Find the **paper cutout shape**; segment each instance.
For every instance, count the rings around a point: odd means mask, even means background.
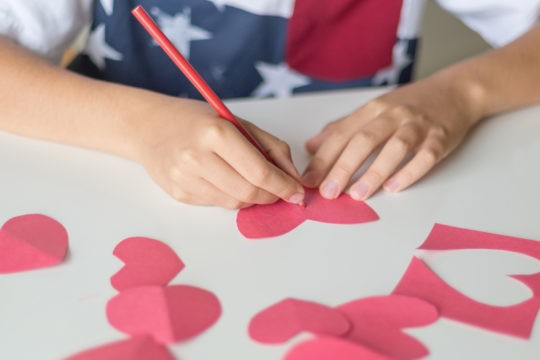
[[[197,287],[185,285],[173,285],[168,287],[156,286],[147,286],[127,289],[121,292],[107,303],[106,313],[109,323],[119,330],[131,335],[151,335],[159,343],[166,344],[178,342],[191,338],[199,334],[216,322],[221,313],[221,307],[218,299],[213,293]]]
[[[29,214],[12,218],[5,223],[0,230],[0,274],[10,273],[46,267],[52,266],[62,262],[66,254],[68,246],[68,236],[64,227],[57,221],[47,216],[39,214]]]
[[[146,360],[150,359],[155,360],[175,360],[165,346],[156,343],[151,337],[145,336],[136,336],[128,339],[115,342],[84,351],[66,358],[65,360]]]
[[[428,355],[429,351],[420,341],[402,331],[405,328],[423,326],[433,323],[439,318],[438,310],[431,304],[416,298],[398,295],[365,297],[336,307],[348,318],[352,325],[351,329],[345,337],[349,341],[366,346],[381,354],[387,355],[392,358],[407,359],[417,359]]]
[[[308,340],[300,343],[291,349],[284,357],[285,360],[326,360],[330,359],[349,360],[389,360],[396,359],[378,353],[373,350],[358,344],[337,338],[325,337],[319,337],[314,339]]]
[[[540,299],[540,273],[535,273],[533,274],[528,274],[510,275],[510,277],[515,279],[521,282],[528,287],[532,291],[534,296]]]
[[[279,236],[292,230],[308,219],[321,222],[337,224],[356,224],[378,220],[378,216],[373,209],[364,202],[353,200],[348,194],[343,194],[335,200],[328,200],[322,197],[317,189],[305,189],[305,208],[300,206],[282,201],[267,205],[257,205],[239,210],[237,217],[237,225],[240,232],[247,238],[256,239]]]
[[[488,249],[508,251],[527,255],[540,261],[540,241],[526,239],[472,230],[466,229],[440,224],[435,224],[432,229],[426,240],[419,248],[425,250],[448,250],[471,249]]]
[[[462,294],[447,284],[427,267],[420,259],[414,257],[404,275],[392,293],[416,297],[431,303],[437,307],[441,316],[472,325],[488,330],[516,336],[526,339],[530,337],[540,305],[540,298],[535,296],[519,304],[505,307],[494,306],[478,302]],[[529,281],[528,287],[534,282]]]
[[[251,338],[257,341],[268,344],[285,342],[303,331],[307,331],[315,334],[339,336],[345,334],[350,328],[350,323],[342,313],[330,307],[318,303],[296,299],[289,298],[281,301],[269,307],[255,315],[251,320],[249,326],[248,331]]]
[[[123,240],[115,247],[113,254],[125,263],[124,267],[111,277],[111,283],[114,288],[119,291],[134,287],[150,285],[166,285],[183,269],[185,265],[172,249],[167,245],[160,241],[143,237],[131,237]]]

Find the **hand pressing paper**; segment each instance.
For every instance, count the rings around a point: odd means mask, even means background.
[[[239,210],[237,217],[237,225],[240,232],[247,238],[256,239],[280,236],[292,230],[307,220],[336,224],[356,224],[378,220],[379,218],[375,211],[364,202],[353,200],[348,194],[343,194],[335,200],[327,200],[320,195],[317,189],[306,189],[305,196],[306,207],[288,203],[281,200],[273,204],[265,205],[255,205],[251,207]]]
[[[66,230],[60,223],[53,219],[44,215],[36,214],[30,214],[12,218],[5,223],[0,230],[0,274],[10,273],[46,267],[52,266],[62,262],[66,254],[68,246],[68,236]]]

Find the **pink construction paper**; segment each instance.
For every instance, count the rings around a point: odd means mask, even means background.
[[[128,289],[120,293],[108,302],[106,312],[109,323],[119,330],[131,335],[151,335],[158,343],[167,344],[178,342],[191,338],[201,333],[215,323],[221,314],[221,308],[218,298],[212,293],[206,290],[192,286],[184,285],[174,285],[166,287],[156,286],[147,286]]]
[[[328,360],[332,359],[341,360],[389,360],[396,359],[379,353],[371,349],[358,344],[337,338],[327,337],[317,337],[317,338],[305,341],[300,343],[291,349],[284,357],[285,360]]]
[[[64,227],[57,221],[47,216],[38,214],[29,214],[12,218],[5,223],[0,230],[0,274],[16,272],[52,266],[62,262],[66,254],[68,246],[68,236]]]
[[[441,316],[472,325],[488,330],[516,336],[526,339],[530,337],[537,313],[540,308],[540,298],[535,296],[519,304],[505,307],[495,306],[478,302],[462,294],[447,284],[434,273],[419,259],[414,256],[406,272],[392,293],[416,297],[431,303],[437,307]],[[529,281],[530,286],[534,282]]]
[[[279,236],[291,231],[305,221],[309,220],[337,224],[356,224],[378,220],[378,215],[364,202],[353,200],[349,195],[345,194],[334,200],[328,200],[322,197],[317,189],[311,189],[305,188],[305,208],[300,206],[282,201],[267,205],[257,205],[239,210],[237,217],[237,225],[240,232],[247,238],[256,239]]]
[[[333,335],[337,336],[345,334],[350,328],[350,323],[342,313],[330,307],[314,302],[289,298],[281,301],[269,307],[255,315],[250,322],[248,330],[250,337],[255,340],[264,343],[280,343],[285,342],[301,332],[306,331],[323,335]]]
[[[123,240],[115,247],[113,254],[125,263],[124,267],[111,277],[111,283],[114,288],[119,291],[134,287],[150,285],[166,285],[184,268],[184,264],[172,249],[167,245],[160,241],[143,237],[131,237]]]
[[[165,346],[156,343],[151,337],[145,336],[137,336],[123,340],[96,347],[96,348],[86,350],[77,354],[68,357],[64,360],[150,360],[173,360],[175,359],[170,353]]]
[[[428,355],[429,351],[420,341],[402,331],[403,329],[412,327],[425,326],[434,322],[439,318],[438,310],[431,304],[417,298],[398,295],[389,295],[387,296],[376,296],[358,299],[336,307],[352,322],[352,327],[345,337],[349,341],[371,348],[378,353],[386,355],[392,358],[407,359],[417,359]]]
[[[490,249],[514,252],[523,254],[534,258],[540,261],[540,241],[526,239],[472,230],[466,229],[440,224],[435,224],[424,243],[418,249],[431,250],[446,250],[469,249]]]

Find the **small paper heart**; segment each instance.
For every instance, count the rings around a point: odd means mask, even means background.
[[[330,359],[349,360],[395,360],[395,358],[386,356],[378,353],[367,347],[338,338],[324,337],[317,337],[317,338],[305,341],[300,343],[291,349],[285,356],[284,360],[326,360]]]

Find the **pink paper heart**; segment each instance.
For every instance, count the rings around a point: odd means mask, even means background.
[[[64,360],[150,360],[173,360],[175,359],[170,353],[165,346],[158,344],[148,336],[136,336],[130,338],[89,349],[69,357]]]
[[[255,239],[278,236],[287,233],[308,219],[316,221],[337,224],[356,224],[378,220],[378,215],[366,203],[353,200],[348,194],[343,194],[335,200],[328,200],[322,197],[317,189],[306,189],[305,198],[306,208],[280,201],[269,205],[257,205],[239,210],[237,217],[237,225],[239,230],[246,238]]]
[[[338,336],[347,332],[350,327],[350,323],[339,311],[327,306],[313,302],[289,298],[281,301],[260,312],[253,317],[250,322],[248,332],[252,339],[264,343],[281,343],[290,339],[303,331],[311,332],[316,334],[333,335]]]
[[[186,285],[173,285],[168,287],[157,286],[147,286],[127,289],[121,292],[107,303],[106,313],[109,323],[119,330],[131,335],[151,335],[158,343],[167,344],[186,340],[199,334],[216,322],[221,313],[221,307],[218,298],[212,293],[203,289]]]
[[[393,293],[415,297],[426,301],[437,307],[441,316],[472,325],[491,331],[499,332],[524,338],[529,338],[537,315],[540,308],[540,298],[535,296],[519,304],[511,306],[493,306],[476,301],[462,294],[450,286],[428,268],[420,259],[414,257],[405,273],[393,291]],[[538,278],[521,276],[516,278],[523,282],[533,290],[537,292]]]
[[[38,214],[29,214],[12,218],[5,223],[0,230],[0,273],[10,273],[52,266],[61,263],[66,255],[68,244],[68,236],[64,227],[57,221],[47,216]]]
[[[115,247],[113,254],[125,263],[125,266],[112,276],[110,280],[113,287],[119,291],[134,287],[150,285],[166,285],[184,268],[184,264],[181,260],[171,248],[165,244],[157,240],[143,237],[131,237],[123,240]]]
[[[395,360],[395,358],[389,357],[378,353],[369,348],[339,338],[323,337],[317,337],[317,338],[305,341],[300,343],[291,349],[284,357],[285,360],[328,360],[332,359],[341,360]]]
[[[392,358],[407,359],[417,359],[428,355],[430,351],[419,341],[401,330],[411,327],[424,326],[435,322],[439,316],[437,309],[431,304],[413,297],[394,295],[377,296],[358,299],[337,307],[348,319],[352,325],[351,329],[344,337],[349,341],[369,347],[378,353],[386,355]]]

